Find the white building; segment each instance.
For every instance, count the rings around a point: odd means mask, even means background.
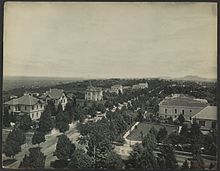
[[[43,101],[32,96],[28,94],[27,94],[23,96],[18,98],[15,98],[11,100],[4,103],[4,106],[7,107],[8,105],[9,109],[9,113],[11,114],[18,115],[22,113],[25,114],[30,115],[30,116],[32,120],[36,120],[39,119],[43,111],[44,111],[45,105],[44,101]]]
[[[90,101],[102,101],[103,99],[103,93],[102,89],[98,87],[94,87],[90,85],[86,90],[85,95],[85,100]]]
[[[176,120],[181,113],[184,117],[186,121],[191,121],[193,116],[209,105],[206,99],[197,99],[193,97],[181,94],[175,94],[167,97],[159,103],[159,116],[162,118],[167,118],[172,117],[173,120]]]
[[[132,89],[143,89],[148,88],[148,83],[147,82],[145,83],[140,83],[136,85],[134,85],[133,84]]]
[[[123,95],[123,86],[121,85],[113,85],[112,87],[111,85],[111,90],[110,91],[115,93],[118,94],[119,94],[120,91]]]
[[[192,117],[194,121],[195,120],[201,127],[201,130],[209,130],[215,128],[216,128],[217,120],[217,107],[215,106],[207,106],[195,115]]]
[[[40,98],[45,100],[47,102],[50,100],[54,102],[56,109],[60,103],[61,104],[63,109],[64,110],[67,103],[68,102],[66,94],[65,95],[64,90],[60,89],[50,89],[50,90],[44,93]]]

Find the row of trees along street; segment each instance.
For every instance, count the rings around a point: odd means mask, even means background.
[[[112,143],[116,141],[123,143],[122,135],[126,132],[134,121],[142,121],[143,111],[146,110],[154,115],[158,112],[158,104],[160,100],[167,96],[168,90],[162,91],[173,82],[170,81],[158,80],[152,80],[149,89],[137,90],[136,91],[130,90],[123,92],[125,93],[112,98],[106,99],[105,104],[94,104],[90,106],[85,103],[82,105],[77,104],[75,98],[69,100],[64,112],[60,104],[56,110],[53,102],[49,102],[39,120],[38,127],[36,127],[32,140],[32,144],[39,144],[45,141],[45,135],[51,131],[54,127],[58,129],[63,133],[69,129],[69,124],[73,121],[79,120],[78,129],[81,135],[80,142],[82,144],[87,148],[83,149],[76,149],[75,145],[71,144],[70,140],[64,135],[60,136],[58,139],[57,148],[54,155],[64,163],[65,167],[76,168],[80,167],[91,168],[120,168],[130,166],[136,168],[149,168],[156,169],[157,166],[168,169],[179,167],[176,164],[175,156],[173,156],[173,147],[167,144],[171,144],[174,145],[178,143],[186,144],[187,143],[191,143],[190,151],[193,153],[193,163],[191,163],[191,167],[196,166],[203,167],[200,147],[204,146],[206,152],[210,152],[214,154],[216,146],[216,132],[214,131],[206,136],[202,135],[198,125],[194,124],[189,128],[183,127],[180,135],[174,134],[167,135],[164,128],[160,130],[157,134],[150,133],[147,137],[143,137],[143,145],[139,145],[135,146],[129,160],[125,162],[113,151],[114,147]],[[28,131],[33,124],[28,116],[23,116],[16,122],[16,126],[8,136],[6,140],[6,145],[4,148],[4,152],[6,156],[13,157],[21,151],[21,145],[25,143],[25,139],[24,132]],[[45,157],[40,150],[40,147],[29,148],[30,156],[25,155],[20,167],[35,168],[40,168],[44,167]],[[114,106],[118,107],[119,103],[128,102],[130,99],[132,104],[128,103],[128,107],[123,107],[120,111],[117,107],[116,112],[108,111],[105,118],[93,123],[89,123],[82,124],[87,115],[95,116],[96,111],[106,112],[106,108],[112,109]],[[153,143],[155,140],[168,145],[159,148],[160,154],[154,155],[153,146],[157,143]],[[135,118],[128,114],[127,110],[134,111],[138,109],[140,108],[138,117]],[[158,158],[157,155],[162,155],[163,157]],[[187,163],[184,163],[184,167],[187,167]],[[137,157],[140,162],[136,162]],[[208,91],[202,89],[200,91]],[[136,153],[140,156],[135,156]]]

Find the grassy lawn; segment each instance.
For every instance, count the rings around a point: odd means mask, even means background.
[[[131,133],[127,138],[127,139],[132,140],[136,140],[141,141],[141,131],[142,131],[144,136],[146,136],[151,128],[154,127],[158,132],[160,128],[164,126],[167,129],[168,133],[169,134],[174,131],[177,130],[177,126],[169,125],[159,124],[151,123],[147,123],[145,122],[143,123],[138,124],[137,129],[134,129]]]

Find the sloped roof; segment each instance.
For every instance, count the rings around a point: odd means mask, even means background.
[[[198,113],[197,114],[192,117],[198,119],[213,120],[217,120],[217,107],[215,106],[208,106],[206,107]]]
[[[17,104],[22,105],[34,105],[38,103],[45,103],[39,99],[36,98],[30,95],[27,94],[19,98],[13,99],[9,101],[4,103],[4,104],[9,105],[19,105]]]
[[[50,91],[47,91],[43,96],[42,94],[41,98],[46,98],[47,96],[51,98],[52,99],[59,99],[62,95],[64,92],[64,90],[60,89],[50,89]]]
[[[87,91],[102,91],[102,88],[98,87],[88,86],[86,90]]]
[[[177,94],[175,95],[166,97],[163,101],[161,101],[159,105],[175,106],[179,106],[194,107],[206,107],[208,104],[207,100],[203,99],[197,99],[191,96],[189,96],[181,94]]]

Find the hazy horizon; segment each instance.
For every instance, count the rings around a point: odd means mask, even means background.
[[[100,78],[143,78],[168,77],[175,78],[184,77],[189,75],[215,79],[217,78],[217,7],[216,3],[120,3],[88,3],[84,2],[72,3],[61,3],[43,2],[39,3],[21,2],[5,2],[4,25],[4,52],[3,56],[4,60],[4,76],[16,76],[74,78],[83,78],[87,79]]]

